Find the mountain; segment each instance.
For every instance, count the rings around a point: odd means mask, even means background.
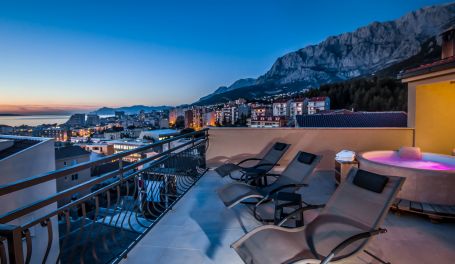
[[[244,79],[240,79],[236,81],[228,87],[226,86],[222,86],[220,87],[216,90],[213,93],[201,98],[200,100],[207,100],[216,95],[224,93],[237,89],[253,85],[256,83],[256,79],[252,78],[246,78]]]
[[[334,82],[364,75],[370,74],[411,57],[419,52],[423,43],[432,37],[436,36],[446,27],[455,21],[455,3],[450,4],[428,7],[410,13],[396,20],[381,23],[376,22],[352,32],[330,37],[317,45],[308,46],[295,52],[289,53],[277,59],[269,71],[258,78],[258,83],[286,83],[298,81],[306,82],[308,87],[317,87],[322,84]]]
[[[415,56],[419,54],[427,59],[437,59],[432,52],[422,52],[428,45],[429,40],[439,34],[446,28],[455,23],[455,3],[427,7],[412,12],[394,21],[380,22],[374,22],[355,31],[335,36],[331,36],[317,45],[311,45],[285,55],[277,59],[268,72],[258,78],[253,85],[243,87],[232,90],[221,90],[207,97],[203,97],[197,104],[205,104],[205,102],[222,102],[234,94],[240,94],[240,90],[244,90],[248,95],[259,94],[272,94],[276,91],[282,91],[284,87],[316,88],[323,84],[333,83],[378,73],[385,74],[390,74],[399,68],[404,69],[413,62],[408,60],[414,57],[415,62],[420,61]],[[433,52],[439,48],[439,44],[432,43]],[[385,69],[390,69],[388,73]]]
[[[159,111],[168,110],[172,108],[171,106],[149,106],[139,105],[136,105],[132,106],[115,108],[103,107],[95,111],[94,111],[90,113],[101,115],[114,115],[116,110],[117,111],[123,111],[127,114],[136,114],[140,112],[142,109],[144,112]]]
[[[336,92],[334,90],[338,87],[360,87],[366,83],[374,82],[374,78],[377,77],[384,80],[385,83],[391,86],[386,88],[404,89],[406,91],[405,87],[399,80],[395,80],[398,73],[404,69],[414,68],[424,64],[432,62],[440,58],[441,48],[437,43],[436,37],[433,37],[422,44],[420,52],[413,56],[407,59],[380,70],[371,75],[361,76],[338,82],[335,82],[321,85],[321,89],[311,89],[307,96],[328,96],[332,98],[331,103],[334,107],[343,108],[350,108],[355,106],[351,101],[349,105],[343,105],[343,101],[337,104]],[[197,102],[196,105],[207,105],[231,101],[241,97],[250,100],[256,99],[265,96],[287,92],[293,92],[300,91],[306,87],[307,83],[298,81],[285,84],[276,84],[271,82],[244,87],[220,94],[211,97]],[[397,108],[383,109],[383,111],[402,109],[402,104],[397,104]],[[366,111],[372,109],[366,108],[362,109]],[[329,88],[329,92],[322,88]]]

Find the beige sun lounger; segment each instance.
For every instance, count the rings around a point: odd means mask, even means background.
[[[235,180],[243,180],[243,176],[248,173],[249,174],[261,174],[266,173],[272,169],[273,167],[277,166],[279,161],[290,146],[290,144],[279,142],[275,142],[265,154],[262,158],[249,158],[241,161],[237,163],[226,163],[215,169],[216,172],[222,177],[228,176]],[[257,163],[253,166],[248,167],[243,164],[253,161]],[[234,172],[237,172],[238,176],[233,175]]]
[[[379,228],[387,214],[391,205],[405,178],[379,175],[354,168],[349,173],[347,181],[340,185],[322,211],[312,222],[305,226],[291,229],[273,225],[266,225],[256,228],[231,245],[239,255],[245,263],[275,264],[280,263],[347,263],[354,263],[353,258],[360,254],[373,236],[384,232],[387,230]],[[280,224],[287,220],[285,218]]]
[[[230,208],[247,199],[254,198],[261,200],[272,198],[272,195],[282,190],[290,191],[294,191],[306,185],[306,181],[313,172],[315,168],[320,161],[322,157],[317,155],[300,151],[297,154],[285,169],[280,175],[275,175],[278,179],[268,186],[253,186],[246,183],[240,183],[238,182],[230,183],[222,187],[217,191],[219,196],[225,205]],[[259,175],[258,177],[267,177],[267,175]],[[245,180],[253,180],[248,178]]]

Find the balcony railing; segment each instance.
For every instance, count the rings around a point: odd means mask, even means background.
[[[105,157],[97,161],[87,162],[6,185],[0,186],[0,197],[5,198],[9,194],[58,179],[98,165],[118,161],[118,169],[93,178],[85,182],[7,213],[0,216],[0,263],[118,263],[129,251],[173,206],[198,180],[206,172],[206,150],[208,146],[208,130],[202,130],[169,139],[128,151]],[[132,154],[143,153],[167,145],[167,150],[153,156],[145,158],[124,167],[122,159]],[[58,201],[70,199],[74,197],[69,203],[57,206]],[[89,193],[82,197],[74,199],[76,193]]]

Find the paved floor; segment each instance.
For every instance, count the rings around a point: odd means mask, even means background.
[[[214,171],[209,171],[178,203],[172,212],[168,213],[133,249],[122,263],[225,263],[234,264],[243,262],[229,246],[248,231],[260,225],[252,216],[249,209],[242,204],[232,209],[225,208],[214,191],[220,186],[228,182],[228,179],[221,179]],[[389,232],[380,236],[370,244],[367,249],[386,261],[395,264],[420,263],[434,263],[443,264],[455,263],[455,223],[432,224],[428,219],[407,215],[397,215],[390,213],[385,222],[384,226]],[[305,188],[302,193],[305,200],[312,203],[324,203],[334,191],[333,174],[328,172],[319,172],[312,180],[309,187]],[[365,254],[355,263],[380,263]],[[311,221],[318,213],[313,211],[305,215],[305,221]]]

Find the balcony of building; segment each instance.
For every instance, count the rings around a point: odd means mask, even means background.
[[[189,136],[179,145],[159,155],[107,174],[69,190],[43,199],[0,216],[3,241],[1,247],[3,261],[11,263],[35,263],[40,262],[83,263],[242,263],[241,259],[229,245],[262,223],[255,219],[249,206],[239,205],[231,209],[226,208],[217,195],[216,190],[232,180],[221,177],[211,169],[205,172],[205,167],[214,168],[227,160],[238,161],[248,157],[261,155],[268,145],[279,140],[292,145],[274,170],[278,172],[286,166],[297,151],[301,150],[324,155],[308,186],[299,190],[306,202],[317,204],[325,203],[336,189],[334,173],[334,158],[336,153],[345,148],[357,152],[374,150],[397,149],[403,146],[412,146],[415,139],[415,128],[315,129],[289,128],[260,129],[248,128],[215,128],[203,133],[202,137]],[[451,263],[455,256],[455,224],[449,221],[431,222],[428,217],[410,214],[390,212],[382,226],[389,231],[375,239],[366,247],[368,252],[359,256],[353,263],[435,263]],[[1,186],[0,196],[4,197],[48,179],[53,179],[94,164],[87,163],[41,176],[37,179]],[[90,194],[59,208],[54,207],[42,214],[39,209],[51,205],[59,199],[88,186],[92,186]],[[318,210],[305,212],[305,223],[311,222],[318,214]],[[115,155],[106,160],[122,160]],[[168,141],[182,140],[177,137]],[[140,149],[131,152],[144,151]]]
[[[232,180],[220,177],[215,171],[209,170],[181,200],[128,254],[122,263],[141,263],[145,260],[158,263],[244,263],[230,245],[248,232],[263,224],[254,218],[251,207],[247,205],[238,205],[231,209],[226,208],[215,191]],[[334,166],[335,153],[343,149],[358,151],[365,151],[381,149],[397,149],[402,146],[413,145],[414,129],[404,128],[364,129],[275,129],[218,128],[210,130],[210,146],[207,152],[207,165],[213,169],[227,160],[238,161],[250,156],[260,156],[266,146],[273,142],[282,141],[292,145],[280,162],[280,166],[274,169],[278,172],[288,163],[297,150],[303,150],[325,156],[311,179],[309,186],[298,191],[306,202],[317,204],[325,203],[336,189]],[[368,252],[361,255],[351,263],[451,263],[455,256],[455,224],[450,221],[433,222],[427,217],[404,213],[390,212],[382,226],[389,231],[385,234],[377,237],[366,247]],[[318,211],[310,210],[304,214],[305,223],[309,223],[317,216]]]

